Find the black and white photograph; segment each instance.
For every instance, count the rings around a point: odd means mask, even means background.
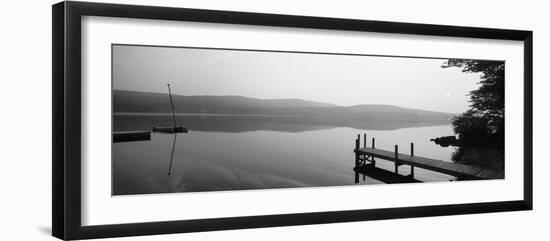
[[[53,240],[218,241],[331,241],[344,239],[448,241],[481,240],[547,240],[550,208],[548,145],[550,133],[550,71],[545,71],[550,51],[550,24],[546,1],[463,0],[458,2],[390,0],[386,1],[248,0],[229,1],[147,0],[24,0],[3,3],[2,20],[2,118],[0,240],[49,241]]]
[[[406,184],[413,183],[479,181],[504,178],[505,96],[505,62],[501,60],[463,59],[423,56],[386,56],[362,54],[305,52],[245,49],[206,48],[192,46],[162,46],[111,44],[112,70],[112,195],[146,194],[340,186]]]

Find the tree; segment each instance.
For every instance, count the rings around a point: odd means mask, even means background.
[[[462,145],[467,146],[489,146],[504,147],[504,94],[504,62],[500,61],[488,61],[455,59],[448,59],[442,66],[442,68],[456,67],[461,68],[463,72],[474,73],[481,73],[480,87],[474,90],[469,93],[471,105],[468,111],[454,118],[452,123],[455,133],[458,134]]]

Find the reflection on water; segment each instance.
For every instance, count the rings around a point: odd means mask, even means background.
[[[316,120],[301,116],[281,115],[238,115],[230,114],[226,115],[222,114],[181,114],[177,114],[179,122],[189,127],[190,130],[201,131],[228,132],[240,132],[264,130],[291,132],[299,132],[313,130],[328,129],[338,127],[349,127],[357,129],[378,130],[392,130],[411,127],[420,127],[442,125],[447,125],[450,120],[442,121],[436,121],[429,123],[410,121],[362,122],[364,121],[348,122],[344,121],[330,125],[324,122],[320,123]],[[149,129],[153,126],[162,126],[173,125],[170,113],[159,114],[155,113],[144,114],[142,113],[116,113],[113,117],[113,128],[117,131],[127,131],[143,129]]]
[[[172,146],[170,158],[170,162],[168,171],[168,175],[171,175],[172,165],[174,157],[175,147],[177,139],[177,137],[178,133],[174,133],[173,136]]]
[[[360,130],[348,127],[319,126],[279,121],[270,122],[253,118],[207,118],[195,117],[178,119],[180,123],[189,126],[191,133],[175,135],[152,133],[151,141],[117,143],[113,143],[113,195],[182,192],[237,190],[254,189],[351,185],[355,183],[353,146],[357,134],[365,132],[371,137],[376,137],[376,147],[392,151],[393,145],[398,144],[406,151],[410,142],[415,142],[415,154],[442,160],[449,161],[454,147],[443,148],[433,144],[430,139],[437,136],[452,135],[452,127],[448,125],[396,129],[392,126],[385,130]],[[153,126],[163,124],[170,124],[168,118],[114,116],[114,131],[149,129]],[[446,181],[453,177],[416,168],[414,177],[422,181]],[[375,166],[388,170],[393,170],[393,163],[379,160]],[[373,184],[382,182],[367,176],[360,184]],[[410,169],[403,165],[398,171],[405,176]],[[380,123],[376,126],[384,126]]]

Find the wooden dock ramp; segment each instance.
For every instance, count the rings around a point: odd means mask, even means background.
[[[119,132],[113,132],[112,137],[114,139],[112,139],[114,143],[125,142],[146,141],[152,140],[151,139],[151,132],[149,131],[123,131]]]
[[[395,173],[398,174],[398,167],[401,165],[407,165],[411,167],[411,178],[414,178],[414,167],[416,167],[457,177],[464,179],[480,180],[481,179],[500,179],[504,178],[504,173],[452,162],[448,162],[414,155],[414,144],[411,142],[410,150],[410,154],[399,153],[397,144],[394,147],[394,152],[375,148],[375,140],[373,137],[371,147],[366,147],[366,134],[364,134],[364,140],[363,147],[360,146],[360,136],[359,134],[355,142],[355,166],[359,167],[363,165],[374,164],[377,158],[389,161],[394,162],[395,166]]]

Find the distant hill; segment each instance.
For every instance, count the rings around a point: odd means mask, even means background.
[[[339,106],[331,104],[298,99],[261,99],[238,96],[187,96],[173,95],[176,113],[189,113],[243,115],[264,115],[284,118],[284,122],[333,126],[345,126],[360,127],[368,123],[402,123],[449,124],[453,114],[438,112],[405,108],[389,105],[373,105]],[[113,111],[121,113],[171,113],[169,98],[167,94],[131,91],[113,90]]]
[[[416,109],[406,108],[390,105],[383,105],[372,104],[368,105],[358,105],[347,107],[342,107],[352,111],[363,112],[367,112],[390,113],[399,113],[406,114],[404,113],[412,114],[416,114],[420,115],[437,117],[437,116],[446,118],[454,116],[454,114],[448,113],[431,111]]]
[[[188,113],[233,113],[246,114],[266,112],[270,109],[285,108],[322,107],[335,107],[336,105],[299,99],[259,99],[240,96],[210,96],[206,95],[200,96],[188,96],[172,95],[177,112]],[[113,90],[114,106],[114,112],[147,112],[154,113],[171,112],[170,107],[169,98],[167,94],[144,92]]]

